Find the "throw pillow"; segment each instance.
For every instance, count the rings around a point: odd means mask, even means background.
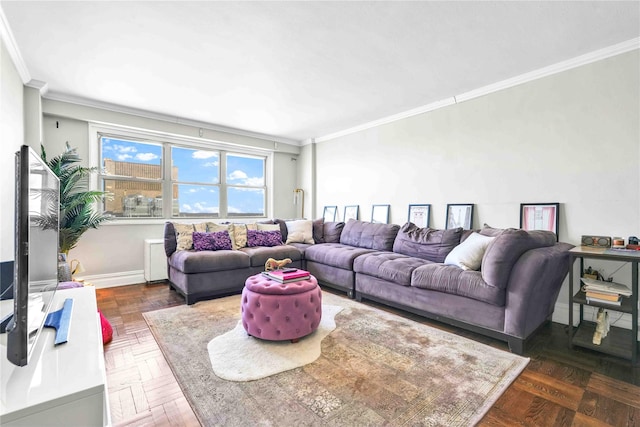
[[[232,224],[232,230],[233,228],[232,237],[232,241],[233,249],[236,250],[247,246],[247,229],[257,230],[257,225],[254,223],[251,224]]]
[[[475,232],[474,232],[461,243],[457,246],[449,253],[445,259],[444,264],[453,265],[457,266],[465,270],[479,270],[485,252],[488,246],[496,237],[485,236]]]
[[[280,226],[277,224],[269,224],[257,223],[257,230],[260,231],[280,231]]]
[[[296,220],[292,221],[286,221],[287,229],[287,239],[286,244],[293,243],[301,243],[314,244],[313,235],[313,225],[311,220]]]
[[[193,232],[193,243],[196,251],[205,251],[228,250],[232,249],[231,239],[228,231],[220,231],[216,232]]]
[[[247,230],[247,246],[249,247],[264,246],[268,247],[277,246],[282,244],[282,237],[278,226],[276,224],[277,230]]]
[[[193,249],[193,243],[192,236],[194,229],[192,224],[187,224],[173,223],[174,229],[175,229],[177,245],[176,250],[189,250]]]

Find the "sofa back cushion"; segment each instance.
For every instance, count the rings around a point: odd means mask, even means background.
[[[522,254],[529,250],[541,247],[553,246],[556,242],[556,237],[555,233],[547,231],[526,231],[519,229],[505,229],[490,243],[485,252],[482,262],[482,276],[485,282],[490,285],[502,289],[506,287],[513,267]]]
[[[427,228],[421,228],[411,222],[407,222],[400,230],[397,235],[393,244],[393,252],[424,259],[438,263],[442,263],[451,250],[460,243],[460,239],[463,231],[460,227],[453,229],[443,230]]]
[[[400,227],[394,224],[388,224],[374,223],[351,219],[346,223],[340,236],[340,243],[346,245],[368,249],[391,251],[393,247],[393,243]]]
[[[345,224],[344,222],[323,222],[323,243],[339,243],[342,232],[344,228]]]

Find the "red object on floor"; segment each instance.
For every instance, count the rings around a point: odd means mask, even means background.
[[[112,341],[113,335],[113,330],[107,318],[98,310],[100,317],[101,329],[102,331],[103,345],[105,345]]]

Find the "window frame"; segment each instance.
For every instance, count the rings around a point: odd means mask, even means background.
[[[163,223],[167,221],[204,220],[230,220],[265,219],[272,215],[273,203],[273,150],[265,149],[244,145],[149,130],[113,125],[89,123],[89,165],[99,169],[99,173],[91,175],[90,188],[100,190],[104,181],[114,177],[102,174],[100,137],[105,137],[158,144],[162,146],[162,177],[159,181],[162,187],[163,205],[163,215],[158,217],[115,217],[113,221],[106,223],[116,225],[120,224]],[[219,152],[219,182],[215,184],[206,184],[218,187],[220,194],[219,213],[217,217],[195,215],[187,217],[173,216],[172,203],[172,189],[174,184],[191,184],[185,181],[174,181],[171,176],[171,148],[175,147],[190,149],[200,149]],[[228,215],[227,196],[227,188],[240,187],[236,184],[231,185],[227,183],[226,158],[227,154],[252,157],[264,159],[264,181],[262,187],[244,186],[248,188],[261,188],[264,192],[264,216],[258,216]],[[147,182],[154,182],[154,180],[117,177],[124,180]],[[102,205],[98,204],[98,209],[102,212]]]

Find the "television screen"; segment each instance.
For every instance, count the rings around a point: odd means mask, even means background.
[[[19,366],[26,365],[42,327],[58,283],[58,269],[59,199],[60,195],[59,180],[32,148],[23,145],[21,149],[16,155],[15,248],[13,318],[7,328],[7,357],[13,363]]]

